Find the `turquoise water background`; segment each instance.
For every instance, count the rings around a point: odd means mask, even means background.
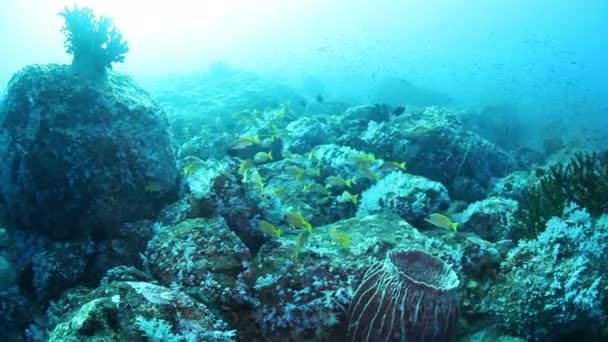
[[[112,1],[76,1],[77,5],[90,5],[97,13],[112,16],[132,48],[125,63],[116,68],[138,76],[145,76],[205,70],[213,61],[223,61],[234,67],[270,76],[311,93],[322,91],[326,98],[362,103],[378,100],[390,101],[395,95],[386,90],[400,84],[449,97],[455,106],[478,107],[488,105],[510,105],[526,118],[530,127],[538,127],[551,121],[568,121],[570,125],[594,127],[606,121],[608,90],[604,83],[608,76],[608,27],[608,2],[599,0],[565,1],[538,0],[488,1],[457,0],[409,1],[376,1],[184,1]],[[53,62],[68,63],[69,58],[62,48],[61,19],[55,14],[71,1],[25,1],[1,1],[0,46],[3,61],[0,65],[0,87],[4,86],[15,71],[28,64]],[[415,93],[424,97],[428,92]]]

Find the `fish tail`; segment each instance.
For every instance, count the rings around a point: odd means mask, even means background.
[[[455,223],[452,223],[451,227],[455,233],[456,231],[457,233],[458,222],[454,222]]]

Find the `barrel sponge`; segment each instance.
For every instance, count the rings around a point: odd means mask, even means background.
[[[348,341],[448,341],[453,339],[455,326],[459,311],[459,297],[458,290],[460,282],[452,266],[420,249],[391,250],[384,260],[369,267],[353,296],[349,309]]]

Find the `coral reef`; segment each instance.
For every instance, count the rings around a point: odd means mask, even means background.
[[[554,340],[577,336],[592,336],[605,324],[606,312],[602,304],[606,302],[604,271],[608,261],[608,216],[595,220],[584,210],[570,210],[564,219],[554,217],[547,222],[546,228],[536,239],[523,241],[509,253],[501,268],[500,278],[490,290],[485,303],[487,310],[493,314],[498,325],[513,334],[531,339]]]
[[[235,332],[228,329],[226,324],[207,307],[175,288],[168,288],[142,281],[115,281],[100,286],[94,290],[82,292],[70,291],[63,296],[48,313],[47,319],[53,327],[48,336],[47,341],[79,341],[83,340],[98,341],[118,340],[141,341],[233,341]]]
[[[318,119],[307,117],[303,117],[292,122],[285,127],[288,134],[285,141],[285,149],[291,152],[303,154],[310,151],[316,146],[329,143],[331,138],[333,135],[325,124]]]
[[[412,107],[426,102],[422,95],[447,103],[447,97],[418,89],[396,79],[397,91],[415,96],[408,99],[389,98],[390,103],[334,102],[331,90],[318,83],[304,97],[282,84],[217,63],[205,72],[147,80],[151,95],[129,77],[111,70],[114,64],[123,62],[129,47],[109,17],[96,18],[91,9],[75,7],[63,9],[65,48],[73,57],[72,65],[31,65],[14,74],[0,103],[0,341],[404,341],[523,341],[603,340],[608,334],[608,288],[604,271],[608,265],[608,153],[572,150],[560,139],[546,139],[544,154],[514,141],[525,135],[509,117],[515,108]]]
[[[230,304],[241,296],[240,276],[248,272],[250,257],[249,250],[232,231],[228,229],[223,219],[203,219],[199,218],[184,221],[174,226],[163,227],[155,237],[150,240],[144,255],[146,267],[152,276],[166,286],[176,284],[184,288],[186,292],[203,302],[209,304]]]
[[[391,160],[407,160],[409,167],[408,171],[442,183],[450,192],[452,198],[472,201],[482,199],[490,189],[494,179],[501,177],[514,170],[515,164],[511,156],[487,140],[466,129],[455,114],[439,107],[430,107],[420,110],[405,111],[401,116],[391,116],[387,124],[364,125],[358,132],[349,132],[337,140],[349,144],[359,149],[364,142],[364,138],[375,143],[366,145],[369,151]],[[373,134],[369,131],[370,127],[374,128]],[[352,138],[357,136],[359,140]]]
[[[262,248],[252,263],[252,273],[254,280],[252,304],[255,320],[260,326],[264,335],[280,340],[299,340],[310,338],[322,341],[346,339],[348,326],[346,318],[353,293],[360,283],[366,270],[372,265],[385,259],[387,253],[392,250],[419,249],[439,258],[454,266],[454,272],[462,272],[465,259],[462,252],[472,250],[473,243],[465,240],[453,246],[440,239],[426,236],[394,214],[385,213],[342,220],[326,226],[315,227],[295,259],[294,255],[298,238],[294,236],[269,241]],[[476,255],[471,253],[471,263],[478,264],[488,257],[481,252]],[[336,231],[349,238],[350,243],[346,246],[337,239]]]
[[[604,213],[608,212],[608,154],[576,152],[567,162],[558,162],[548,167],[547,173],[529,187],[522,202],[522,219],[527,223],[527,235],[532,238],[543,231],[545,225],[551,217],[560,215],[567,205],[572,202],[585,209],[594,217],[598,217]]]

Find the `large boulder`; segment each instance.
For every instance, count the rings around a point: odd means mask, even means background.
[[[130,77],[111,72],[104,81],[93,81],[73,73],[68,65],[33,65],[19,71],[9,82],[6,95],[0,106],[0,195],[11,225],[38,231],[56,238],[66,239],[76,236],[107,235],[122,222],[153,216],[175,192],[178,173],[165,113]]]
[[[236,332],[230,329],[225,321],[207,306],[197,301],[176,287],[168,288],[144,281],[121,281],[105,281],[98,287],[92,290],[80,289],[67,291],[57,302],[56,306],[48,311],[46,321],[39,320],[30,326],[29,335],[37,326],[39,340],[58,342],[75,341],[234,341]],[[36,324],[44,323],[42,327]]]
[[[605,271],[608,264],[608,214],[596,220],[585,211],[569,207],[564,212],[564,218],[553,217],[547,223],[544,231],[534,239],[520,241],[517,247],[511,250],[502,264],[496,283],[488,289],[487,296],[483,304],[485,310],[493,315],[496,326],[511,334],[525,338],[530,341],[559,341],[570,340],[575,336],[584,341],[598,341],[605,340],[605,321],[607,313],[608,293],[605,277]]]
[[[423,224],[425,217],[432,213],[444,211],[448,209],[450,200],[447,190],[441,183],[433,181],[423,177],[400,172],[392,172],[383,178],[371,187],[362,193],[361,202],[358,209],[357,216],[364,216],[379,213],[384,211],[393,212],[412,224],[419,225]]]
[[[338,139],[341,144],[370,152],[385,160],[407,161],[408,171],[441,183],[447,188],[452,198],[473,202],[485,198],[496,180],[512,172],[516,166],[515,160],[506,152],[491,142],[471,131],[462,123],[457,115],[439,107],[429,107],[422,110],[407,110],[400,115],[391,115],[388,121],[372,120],[363,125],[351,126],[345,134]]]

